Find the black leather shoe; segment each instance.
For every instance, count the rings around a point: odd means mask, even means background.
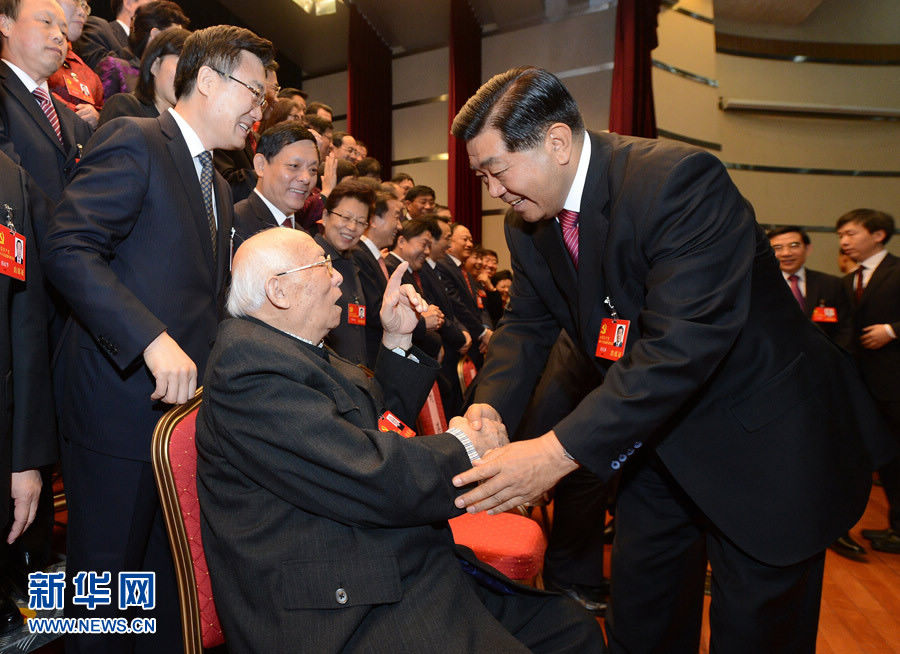
[[[864,529],[860,532],[865,539],[872,540],[881,539],[889,536],[893,533],[892,529],[888,528],[888,529],[877,530],[869,529]]]
[[[871,542],[872,549],[887,553],[900,554],[900,535],[892,531],[892,533],[884,538],[874,539]]]
[[[866,550],[847,533],[840,537],[831,545],[831,549],[839,554],[852,558],[857,558],[866,554]]]
[[[545,579],[545,588],[568,596],[577,602],[587,610],[597,616],[604,616],[607,609],[610,591],[608,582],[604,582],[601,586],[587,586],[576,584],[572,584],[558,583]]]
[[[0,637],[8,635],[15,631],[23,625],[23,617],[11,596],[4,591],[0,596]]]

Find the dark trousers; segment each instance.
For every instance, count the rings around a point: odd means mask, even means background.
[[[710,612],[710,654],[799,654],[814,654],[825,556],[823,552],[794,565],[782,567],[766,565],[746,555],[712,525],[652,455],[649,460],[634,461],[635,467],[627,471],[619,487],[616,514],[616,533],[612,556],[612,601],[606,624],[611,653],[697,654],[699,645],[707,556],[713,573]]]
[[[889,506],[889,527],[900,534],[900,457],[897,457],[879,469],[879,476],[882,482]],[[898,444],[900,444],[900,402],[892,402],[881,400],[875,400],[878,406]]]
[[[179,604],[172,558],[150,463],[109,456],[89,450],[73,443],[64,443],[62,452],[63,472],[68,504],[66,598],[65,616],[70,617],[139,617],[156,618],[156,634],[123,635],[69,634],[66,638],[66,654],[143,653],[175,653],[183,651]],[[135,608],[120,612],[117,607],[118,575],[120,571],[155,572],[156,609],[152,610]],[[97,606],[93,611],[71,603],[73,590],[72,581],[79,571],[111,572],[112,604]]]

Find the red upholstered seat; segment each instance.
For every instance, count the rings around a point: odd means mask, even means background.
[[[174,560],[179,591],[185,650],[186,654],[202,654],[204,647],[213,647],[224,643],[224,636],[214,602],[206,559],[202,544],[199,503],[196,485],[196,467],[195,424],[202,397],[202,389],[198,389],[194,399],[167,412],[160,420],[154,432],[152,444],[152,461]]]
[[[542,571],[543,559],[547,544],[543,531],[538,523],[527,517],[510,513],[491,515],[483,512],[475,514],[464,514],[449,521],[456,542],[472,549],[479,560],[492,566],[510,578],[519,581],[531,581]]]

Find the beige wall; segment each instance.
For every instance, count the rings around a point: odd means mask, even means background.
[[[715,29],[746,36],[798,40],[886,43],[891,32],[896,41],[897,3],[863,0],[851,8],[848,3],[826,0],[802,26],[782,27],[705,22],[671,9],[661,12],[659,24],[660,47],[652,54],[655,60],[712,80],[717,86],[699,83],[657,68],[653,69],[658,128],[689,138],[717,143],[721,148],[710,150],[728,164],[829,170],[900,171],[900,122],[801,117],[728,112],[718,109],[719,98],[897,110],[900,106],[900,70],[895,66],[870,66],[805,63],[719,54],[715,53]],[[799,224],[817,229],[832,228],[838,215],[857,207],[874,207],[900,217],[900,177],[882,177],[731,170],[730,175],[742,193],[752,202],[760,223]],[[832,233],[812,232],[813,247],[809,266],[836,274],[837,239]],[[695,0],[675,5],[707,17],[714,18],[713,0]],[[888,248],[900,253],[900,239],[894,238]],[[883,21],[894,20],[892,28],[884,28]],[[861,35],[858,39],[849,38],[855,31]]]

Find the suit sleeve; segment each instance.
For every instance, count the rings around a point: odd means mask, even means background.
[[[51,222],[41,256],[46,275],[71,306],[75,315],[95,337],[102,333],[115,333],[118,346],[112,358],[122,370],[142,356],[143,350],[167,327],[119,279],[111,267],[117,245],[127,237],[139,217],[149,183],[149,145],[137,122],[122,119],[107,125],[97,133],[81,162],[78,173],[67,188]]]
[[[50,371],[46,308],[47,298],[39,262],[33,226],[33,215],[49,211],[49,201],[23,171],[20,173],[28,210],[20,226],[26,239],[26,283],[17,282],[11,301],[10,314],[13,339],[12,356],[13,392],[12,449],[12,471],[31,470],[57,461],[57,445],[55,415]]]
[[[609,369],[604,381],[553,429],[568,452],[602,479],[613,475],[609,462],[626,448],[658,441],[665,433],[665,426],[709,379],[733,345],[750,311],[750,288],[755,245],[753,211],[737,191],[721,164],[713,156],[698,152],[682,159],[662,182],[648,210],[642,197],[624,195],[618,200],[635,206],[620,208],[636,216],[637,244],[650,265],[645,280],[645,301],[637,320],[642,334],[629,352]]]
[[[471,467],[462,445],[450,434],[406,439],[393,432],[357,427],[360,409],[339,384],[325,381],[307,364],[292,365],[292,371],[278,365],[279,373],[259,374],[259,366],[247,365],[250,357],[270,357],[249,347],[223,355],[208,379],[201,418],[213,436],[214,445],[231,464],[252,481],[302,509],[348,525],[362,527],[396,527],[428,524],[460,514],[452,502],[460,492],[449,483],[453,475]],[[260,398],[255,410],[248,410],[247,398]]]

